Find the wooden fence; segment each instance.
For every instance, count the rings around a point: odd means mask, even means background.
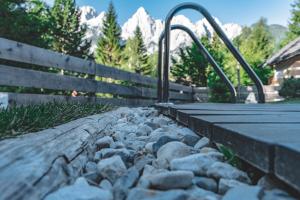
[[[60,95],[38,94],[37,92],[25,93],[7,93],[10,104],[34,104],[52,101],[70,101],[81,102],[108,103],[116,105],[137,106],[151,105],[157,101],[157,91],[156,89],[157,79],[125,71],[115,68],[97,64],[94,61],[82,59],[75,57],[32,46],[14,41],[0,38],[0,58],[3,64],[0,64],[0,86],[7,86],[27,88],[48,89],[48,90],[70,92],[74,90],[86,94],[111,94],[112,98],[104,98],[97,95],[87,95],[72,97],[69,95]],[[194,100],[195,93],[201,96],[208,94],[206,90],[181,85],[172,82],[170,83],[171,101],[178,102],[190,102]],[[59,73],[53,73],[53,69],[67,71],[69,75],[63,75]],[[96,81],[94,77],[103,77],[103,81]],[[73,72],[80,74],[80,77],[71,75]],[[111,80],[109,82],[104,80]]]

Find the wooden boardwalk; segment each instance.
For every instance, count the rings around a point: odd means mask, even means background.
[[[213,142],[220,143],[233,149],[239,157],[255,167],[266,173],[272,174],[300,192],[300,105],[294,104],[214,104],[204,103],[202,104],[164,105],[157,105],[157,107],[162,113],[175,119],[179,122],[189,127],[200,135],[210,138]]]

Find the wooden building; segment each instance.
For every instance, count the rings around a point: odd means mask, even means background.
[[[297,39],[293,41],[283,48],[269,59],[267,60],[266,65],[269,65],[275,68],[275,72],[274,76],[271,82],[272,85],[281,85],[284,79],[293,78],[300,78],[300,37],[297,38]]]

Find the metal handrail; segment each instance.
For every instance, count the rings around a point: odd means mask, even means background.
[[[186,9],[192,9],[201,13],[207,20],[214,29],[215,31],[225,44],[227,47],[247,73],[255,84],[257,88],[259,100],[258,98],[258,103],[265,103],[264,87],[260,79],[249,65],[244,59],[228,38],[219,25],[215,21],[208,11],[202,6],[195,3],[182,3],[173,8],[169,13],[166,18],[165,25],[165,40],[164,63],[163,86],[163,101],[168,103],[169,99],[169,75],[170,53],[170,31],[171,21],[175,15],[180,11]]]
[[[237,99],[237,94],[236,90],[234,86],[225,74],[205,47],[197,37],[191,30],[186,27],[182,25],[172,25],[170,30],[174,30],[178,29],[186,32],[192,39],[198,48],[199,50],[203,55],[209,62],[213,67],[216,72],[225,83],[227,87],[228,87],[231,94],[231,98],[233,103],[235,103]],[[157,93],[159,102],[163,102],[163,95],[162,97],[163,92],[162,75],[163,75],[162,68],[162,48],[163,40],[165,35],[164,32],[160,35],[159,41],[158,60],[158,84]]]

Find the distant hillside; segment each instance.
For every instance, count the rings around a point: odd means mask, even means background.
[[[272,34],[274,37],[276,41],[276,45],[277,44],[284,38],[286,33],[288,30],[289,29],[281,25],[275,24],[272,25],[269,25],[269,30]]]

